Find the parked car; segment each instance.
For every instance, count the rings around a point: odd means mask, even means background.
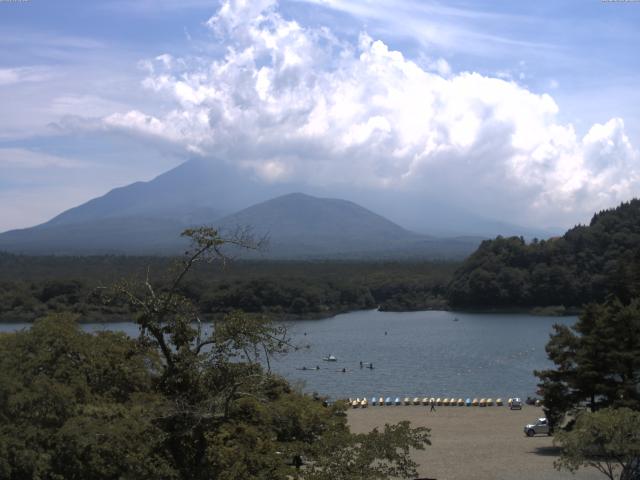
[[[522,400],[519,398],[517,397],[512,399],[510,404],[509,405],[510,409],[513,410],[517,409],[521,410],[522,408]]]
[[[544,434],[549,435],[551,434],[549,426],[547,419],[543,417],[544,418],[538,418],[534,424],[528,424],[524,426],[524,431],[527,436],[532,437],[537,434]]]

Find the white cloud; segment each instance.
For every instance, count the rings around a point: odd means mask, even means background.
[[[551,223],[572,221],[597,208],[609,206],[640,192],[640,158],[625,134],[623,121],[616,118],[592,127],[581,139],[572,125],[558,122],[559,107],[549,95],[535,93],[509,79],[490,77],[471,72],[453,73],[444,58],[425,68],[363,33],[357,45],[342,42],[326,28],[312,29],[282,17],[274,1],[229,1],[206,23],[227,48],[224,58],[174,58],[164,54],[145,64],[149,74],[143,85],[174,103],[170,110],[158,116],[135,110],[106,116],[105,126],[156,136],[198,152],[237,162],[269,181],[285,179],[323,185],[354,184],[370,188],[429,191],[482,212],[501,212],[507,219]]]
[[[9,85],[13,85],[28,82],[37,82],[46,80],[50,77],[50,73],[44,67],[15,67],[13,68],[0,68],[0,87]]]

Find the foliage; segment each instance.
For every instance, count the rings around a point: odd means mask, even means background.
[[[386,424],[382,431],[376,429],[366,434],[351,435],[344,432],[340,432],[325,436],[317,447],[319,461],[312,463],[303,477],[310,480],[384,480],[390,478],[411,478],[417,476],[416,465],[409,457],[410,449],[424,450],[426,445],[430,445],[429,435],[430,429],[423,427],[411,429],[409,422],[404,421],[392,426]]]
[[[541,381],[540,386],[543,391],[546,413],[552,425],[559,423],[565,414],[587,402],[591,410],[609,406],[618,407],[629,407],[640,411],[640,391],[638,387],[640,380],[640,299],[633,300],[627,305],[612,297],[605,303],[588,305],[574,327],[555,325],[555,331],[546,347],[549,358],[556,365],[555,369],[536,372]]]
[[[330,470],[340,478],[352,478],[352,471],[373,478],[385,478],[389,474],[405,478],[415,475],[415,464],[409,459],[409,448],[422,448],[429,442],[426,428],[411,429],[407,422],[365,435],[353,435],[348,431],[343,405],[326,406],[321,400],[294,392],[286,381],[269,372],[269,357],[285,352],[288,345],[286,332],[263,317],[235,311],[204,325],[196,305],[182,293],[182,282],[197,263],[226,259],[223,249],[230,244],[253,248],[250,237],[221,238],[215,230],[204,228],[185,232],[194,240],[194,247],[174,270],[171,281],[160,289],[150,281],[117,283],[111,294],[129,303],[141,332],[136,340],[105,331],[94,335],[83,333],[70,315],[52,316],[36,322],[30,330],[0,337],[0,478],[11,480],[114,479],[244,479],[315,478]],[[336,462],[339,447],[353,454],[353,462]],[[304,457],[312,461],[299,471],[292,459]]]
[[[616,479],[625,480],[637,479],[640,475],[640,413],[627,408],[614,409],[608,408],[594,413],[588,412],[583,412],[577,417],[573,430],[558,433],[555,438],[555,442],[562,446],[562,452],[560,457],[555,463],[556,468],[568,470],[574,472],[581,467],[593,467],[612,480]]]
[[[578,307],[593,301],[603,301],[608,294],[614,294],[626,302],[640,293],[640,200],[635,199],[612,210],[604,211],[594,215],[589,226],[576,226],[561,237],[527,243],[522,237],[499,238],[483,242],[475,253],[470,256],[455,273],[449,288],[449,301],[453,307],[529,307],[559,305],[567,307]]]
[[[376,308],[401,311],[444,307],[446,287],[457,264],[430,262],[291,262],[235,260],[227,262],[224,268],[203,263],[194,266],[180,285],[180,293],[196,304],[205,319],[210,319],[237,310],[287,319],[324,317],[347,311]],[[125,257],[111,256],[79,257],[30,257],[0,253],[0,322],[31,321],[49,313],[68,311],[78,314],[83,322],[120,321],[129,319],[127,306],[120,298],[104,304],[104,287],[124,277],[143,282],[148,270],[153,274],[157,291],[170,288],[171,277],[161,273],[169,268],[173,259],[157,257]]]
[[[151,374],[158,365],[158,357],[154,352],[118,333],[106,332],[90,335],[80,331],[74,319],[67,314],[49,317],[36,322],[30,330],[0,337],[0,479],[31,479],[138,478],[142,479],[175,478],[175,473],[163,458],[157,454],[163,435],[152,422],[154,406],[159,400],[153,393],[153,378]]]

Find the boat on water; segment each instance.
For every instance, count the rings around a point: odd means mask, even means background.
[[[332,354],[331,354],[321,359],[324,361],[328,361],[333,362],[337,361],[337,358]]]

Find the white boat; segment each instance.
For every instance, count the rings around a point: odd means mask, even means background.
[[[328,361],[333,362],[337,361],[337,358],[332,354],[331,354],[321,359],[324,361]]]

